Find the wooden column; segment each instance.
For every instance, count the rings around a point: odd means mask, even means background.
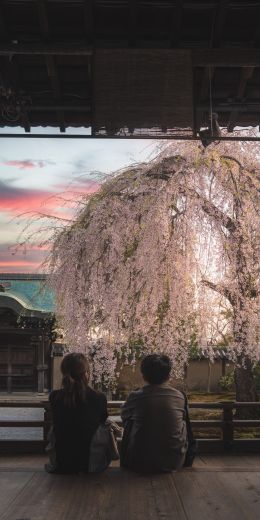
[[[229,451],[233,448],[234,434],[233,413],[233,403],[231,402],[224,402],[223,405],[223,423],[224,421],[223,430],[223,440],[224,450]]]

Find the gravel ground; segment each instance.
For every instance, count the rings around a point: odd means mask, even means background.
[[[21,421],[32,420],[39,421],[43,420],[44,410],[39,408],[0,408],[0,420],[4,421],[4,420],[8,421],[9,420]],[[26,428],[12,427],[10,428],[0,428],[0,440],[43,440],[43,428]]]

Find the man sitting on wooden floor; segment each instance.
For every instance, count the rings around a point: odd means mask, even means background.
[[[187,449],[187,440],[185,398],[181,392],[169,385],[169,379],[172,366],[168,355],[153,354],[145,357],[141,364],[141,370],[145,383],[144,387],[131,393],[125,403],[122,410],[122,419],[124,426],[124,431],[121,449],[121,466],[137,471],[158,471],[167,472],[179,469],[183,466]]]

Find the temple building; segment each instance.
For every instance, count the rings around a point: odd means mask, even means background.
[[[54,338],[53,327],[54,329],[53,297],[51,293],[45,286],[45,276],[34,274],[0,274],[0,392],[37,392],[41,393],[49,390],[51,386],[51,351]]]

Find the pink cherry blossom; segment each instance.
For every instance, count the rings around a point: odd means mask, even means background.
[[[85,352],[92,360],[94,380],[113,386],[120,363],[135,363],[136,357],[148,352],[158,351],[167,353],[172,359],[176,375],[181,375],[184,366],[188,361],[190,347],[195,338],[203,353],[213,358],[214,347],[224,341],[233,360],[239,364],[248,356],[254,363],[260,359],[259,338],[259,165],[258,148],[255,144],[221,143],[204,149],[196,143],[175,143],[168,146],[150,163],[137,165],[110,177],[100,188],[99,192],[90,195],[74,223],[54,236],[50,261],[50,282],[56,293],[57,313],[70,349]]]

